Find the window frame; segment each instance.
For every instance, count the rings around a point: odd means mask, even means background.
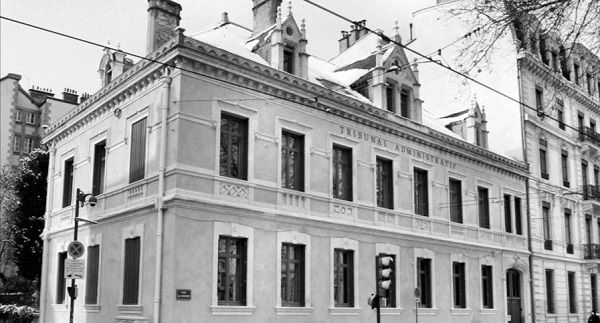
[[[449,199],[450,221],[456,223],[462,224],[464,220],[463,214],[462,187],[462,181],[453,177],[449,177],[448,185]],[[454,192],[453,196],[453,183],[459,187],[454,187],[455,189],[458,188],[458,192]],[[458,203],[458,206],[455,204]]]
[[[35,112],[28,112],[30,111],[26,112],[26,116],[25,123],[31,125],[35,125],[36,123],[36,116]]]
[[[356,264],[360,264],[360,258],[358,241],[353,239],[345,238],[331,237],[330,240],[330,289],[330,314],[347,314],[354,313],[358,310],[360,310],[360,297],[359,288],[360,284],[359,275],[359,269]],[[335,299],[335,282],[334,278],[335,268],[335,253],[336,249],[350,251],[352,251],[353,264],[352,273],[352,306],[337,306]]]
[[[139,236],[135,236],[131,237],[128,237],[123,240],[123,278],[121,288],[122,291],[121,304],[126,306],[139,305],[141,304],[141,264],[144,260],[141,256],[142,252],[142,238]],[[129,255],[130,257],[137,256],[137,265],[134,258],[131,263],[136,267],[138,273],[130,273],[127,271],[128,267],[128,249],[127,247],[128,241],[137,241],[138,246],[137,254]],[[138,290],[129,296],[127,287],[132,285]],[[136,302],[132,302],[134,298]]]
[[[67,251],[60,251],[57,255],[57,263],[56,282],[56,286],[54,302],[56,304],[66,304],[67,288],[67,280],[64,275],[65,265],[65,261],[67,258]]]
[[[333,258],[333,273],[334,279],[333,284],[334,288],[333,289],[334,307],[354,308],[355,304],[354,285],[359,282],[355,282],[354,277],[355,268],[354,251],[351,249],[335,248]],[[337,289],[342,289],[348,300],[348,302],[343,302],[343,299],[339,301],[338,297],[344,297],[336,292],[336,286],[343,286]],[[343,277],[344,267],[348,270],[347,276],[353,278],[348,280],[348,284],[344,283]],[[339,262],[340,257],[347,256],[350,261],[344,265],[343,261]],[[339,279],[336,279],[336,274]]]
[[[143,290],[144,257],[144,247],[145,243],[144,234],[144,223],[138,223],[125,226],[122,228],[121,237],[121,246],[120,285],[119,305],[117,307],[120,313],[126,313],[136,309],[136,311],[142,306]],[[140,240],[139,245],[139,259],[138,284],[138,292],[137,296],[138,304],[122,304],[124,296],[124,289],[125,257],[126,250],[125,249],[125,240],[127,239],[136,238],[138,236]]]
[[[512,206],[511,200],[511,196],[512,195],[504,193],[503,195],[504,221],[505,233],[513,233],[512,226],[512,215],[511,204]]]
[[[62,203],[62,208],[68,207],[72,205],[73,199],[74,194],[73,189],[75,170],[74,155],[64,159],[63,166],[63,188],[62,192],[63,196]]]
[[[514,199],[515,219],[515,233],[518,235],[523,235],[523,230],[522,203],[522,199],[519,197],[515,196]]]
[[[94,154],[93,158],[92,185],[92,193],[95,197],[104,193],[104,188],[106,172],[107,145],[106,138],[94,144],[93,148]]]
[[[217,252],[217,261],[220,261],[224,257],[226,265],[225,276],[227,279],[232,275],[228,269],[229,259],[233,258],[238,259],[236,267],[236,277],[235,281],[236,289],[241,292],[240,299],[228,300],[220,300],[218,295],[219,291],[217,282],[217,304],[220,306],[247,306],[247,263],[248,239],[244,237],[235,237],[227,235],[219,235],[218,242],[218,246],[224,238],[225,241],[226,251],[223,256],[221,252]],[[229,241],[235,241],[237,250],[242,249],[239,253],[234,256],[229,255]],[[228,281],[226,281],[224,286],[229,286]],[[231,292],[227,288],[224,293]],[[236,280],[239,276],[240,281]],[[217,272],[217,280],[219,276]],[[217,245],[217,251],[219,248]]]
[[[576,314],[577,312],[577,299],[576,272],[574,271],[567,271],[567,281],[568,309],[568,313],[572,314]]]
[[[554,281],[554,269],[545,268],[545,287],[546,309],[547,314],[556,314],[555,300]]]
[[[276,293],[277,297],[276,308],[277,315],[286,314],[290,315],[299,314],[304,314],[312,311],[311,284],[311,239],[310,235],[296,231],[281,231],[277,233],[277,265],[276,270],[277,270]],[[281,289],[281,278],[282,258],[281,249],[283,244],[291,244],[304,246],[304,283],[303,290],[304,306],[286,306],[282,300]]]
[[[14,135],[13,144],[13,153],[21,154],[21,136],[17,135]]]
[[[452,273],[452,294],[453,302],[452,309],[467,309],[467,305],[466,274],[466,263],[458,261],[451,261]],[[456,269],[462,269],[462,272],[457,272]],[[457,279],[458,281],[458,287],[457,284]]]
[[[305,260],[305,253],[306,246],[302,244],[296,244],[287,242],[283,242],[280,249],[281,257],[281,269],[279,272],[281,281],[283,281],[283,272],[284,262],[286,266],[285,284],[281,285],[281,307],[305,307],[304,287],[306,286],[305,279],[305,271],[306,267]],[[284,295],[283,290],[284,285],[289,289],[294,286],[299,291],[298,300],[289,299],[285,299],[288,295]],[[294,264],[296,268],[294,275],[298,276],[297,281],[294,283],[287,279],[291,276],[289,270],[289,264]],[[294,254],[298,256],[293,259],[290,257],[283,258],[283,249],[294,249]],[[288,250],[287,255],[291,254]]]
[[[482,309],[495,309],[494,292],[494,266],[489,264],[483,264],[480,266],[481,288],[481,305]]]
[[[375,170],[376,184],[375,188],[376,198],[376,205],[381,208],[394,209],[394,171],[393,160],[380,156],[376,156],[375,161]]]
[[[86,262],[85,290],[84,305],[98,305],[99,293],[100,280],[99,282],[100,275],[101,253],[101,249],[99,244],[88,244],[86,252],[87,253]],[[97,252],[96,267],[92,268],[90,258],[92,254],[89,248],[97,248]],[[95,293],[91,294],[91,290],[90,286],[91,277],[93,277],[95,276]],[[91,284],[93,287],[94,284]],[[95,271],[92,270],[95,269]]]
[[[485,186],[477,185],[477,200],[478,220],[478,224],[480,228],[491,229],[490,207],[489,202],[489,198],[490,194],[489,193],[490,189]],[[482,193],[485,192],[485,194]]]
[[[568,151],[563,149],[562,151],[561,149],[561,168],[562,176],[563,186],[568,187],[570,187],[569,177],[568,166]]]
[[[565,233],[565,242],[567,246],[567,253],[569,254],[573,254],[572,224],[572,214],[570,209],[565,207],[564,211]]]
[[[218,172],[219,176],[243,180],[248,180],[249,158],[249,144],[248,144],[250,135],[249,128],[249,118],[225,111],[221,111],[219,122],[220,125],[218,134],[219,140],[219,154],[217,158]],[[224,173],[220,157],[222,154],[224,133],[223,120],[226,119],[230,122],[237,122],[241,129],[241,134],[239,137],[241,143],[240,146],[238,160],[239,165],[237,170],[238,174],[233,176],[231,166],[232,153],[231,150],[231,130],[227,133],[229,140],[229,144],[225,154],[225,157],[227,161],[227,166]]]
[[[129,143],[129,151],[128,184],[132,184],[140,181],[146,178],[148,154],[149,136],[149,132],[150,118],[146,115],[141,115],[134,119],[128,120],[129,126],[128,125]],[[146,125],[142,127],[140,133],[143,134],[143,145],[139,146],[134,152],[134,126],[143,121]],[[137,152],[141,156],[139,160],[134,160],[134,157],[138,157]],[[139,142],[142,142],[140,138]]]
[[[281,187],[287,189],[305,192],[305,136],[286,129],[282,129],[281,136],[281,147],[280,151],[281,157]],[[296,153],[298,155],[296,164],[292,166],[294,173],[298,175],[295,178],[294,183],[290,186],[288,181],[290,168],[288,164],[288,160],[283,157],[288,156],[292,153]],[[287,138],[293,138],[299,147],[295,148],[290,148],[284,143],[287,142]]]
[[[552,237],[553,237],[552,233],[551,212],[552,212],[551,205],[551,204],[545,201],[543,201],[541,206],[542,214],[542,231],[543,235],[542,236],[545,242],[546,241],[552,241]],[[548,250],[552,250],[551,248],[549,249],[545,249]]]
[[[15,122],[21,123],[22,121],[23,123],[23,110],[21,109],[16,109],[15,118]]]
[[[429,181],[429,170],[421,167],[413,166],[413,214],[418,215],[429,217]],[[422,179],[423,178],[419,179],[420,176],[424,176],[424,184]]]
[[[543,179],[548,180],[549,178],[548,167],[548,155],[547,140],[540,137],[539,142],[539,153],[540,173],[540,177]]]
[[[343,145],[334,142],[332,146],[331,169],[332,169],[331,192],[333,198],[341,200],[350,201],[354,201],[354,179],[353,174],[355,174],[354,165],[354,148]],[[340,180],[346,186],[342,186],[342,190],[339,189],[339,184]],[[339,166],[341,173],[341,179],[337,170]],[[337,151],[341,154],[338,159],[338,155]]]

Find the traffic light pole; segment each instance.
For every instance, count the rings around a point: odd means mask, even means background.
[[[380,317],[381,297],[377,295],[378,300],[377,302],[376,311],[377,323],[380,323]]]
[[[75,196],[76,202],[75,209],[74,224],[74,228],[73,241],[77,241],[78,237],[78,222],[79,213],[80,195],[83,195],[83,199],[85,199],[85,196],[81,190],[77,187],[76,194],[76,198]],[[70,303],[70,308],[69,323],[73,323],[74,309],[74,302],[76,297],[75,293],[76,289],[75,279],[71,279],[71,284]]]

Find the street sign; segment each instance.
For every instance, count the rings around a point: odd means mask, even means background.
[[[85,260],[83,259],[65,259],[65,268],[64,275],[65,279],[84,279],[85,275]]]
[[[191,300],[191,289],[176,289],[176,300],[183,300],[187,301]]]
[[[78,241],[72,241],[68,246],[67,251],[69,255],[73,258],[77,258],[81,257],[84,253],[85,249],[82,243]]]

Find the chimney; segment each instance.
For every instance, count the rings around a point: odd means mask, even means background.
[[[78,102],[78,95],[76,90],[65,88],[63,92],[62,93],[63,97],[63,101],[69,102],[70,103],[77,104]]]
[[[340,53],[344,51],[355,44],[361,38],[368,34],[366,27],[366,20],[362,20],[350,26],[350,31],[342,31],[342,37],[339,41],[339,47]]]
[[[181,19],[180,14],[182,9],[181,5],[176,2],[169,0],[148,0],[149,5],[148,12],[147,48],[146,51],[146,55],[148,55],[158,48],[166,43],[170,39],[176,36],[175,28],[178,27]]]
[[[253,0],[253,30],[252,34],[253,36],[258,34],[276,23],[277,7],[281,6],[282,0]]]
[[[347,49],[350,45],[349,44],[349,33],[346,31],[341,31],[342,36],[340,40],[339,38],[339,53],[341,53]]]
[[[86,93],[83,93],[80,98],[80,103],[79,101],[80,105],[82,103],[90,97],[90,94]]]
[[[54,97],[54,93],[52,93],[52,90],[48,88],[41,88],[38,86],[31,86],[33,87],[29,90],[29,94],[32,99],[32,100],[36,105],[40,105],[44,103],[47,97]]]

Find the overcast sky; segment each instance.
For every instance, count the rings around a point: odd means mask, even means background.
[[[99,89],[100,81],[97,71],[102,52],[100,48],[2,20],[1,24],[0,65],[0,74],[17,73],[23,76],[22,86],[28,89],[33,85],[51,88],[58,94],[66,87],[83,92],[92,93]],[[142,0],[1,0],[0,5],[1,15],[103,44],[110,40],[112,46],[121,45],[122,50],[142,55],[145,51],[148,1]],[[373,1],[355,0],[318,0],[320,4],[356,20],[367,19],[368,27],[384,29],[391,32],[394,20],[399,20],[402,28],[407,31],[413,8],[396,0],[377,0]],[[178,2],[183,6],[181,25],[189,32],[199,31],[220,21],[222,12],[228,12],[230,19],[245,26],[252,27],[252,0],[183,0]],[[311,54],[328,59],[337,53],[337,43],[342,29],[349,29],[349,24],[301,0],[293,0],[292,9],[297,20],[306,18],[308,45]]]

